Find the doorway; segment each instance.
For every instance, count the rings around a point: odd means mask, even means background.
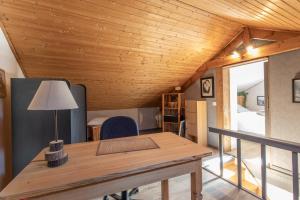
[[[266,94],[265,87],[265,61],[260,61],[252,63],[240,65],[229,69],[230,89],[230,103],[231,129],[233,130],[257,134],[265,136],[266,134],[266,103],[265,98]]]

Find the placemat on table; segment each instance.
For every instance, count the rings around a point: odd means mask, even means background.
[[[116,139],[104,140],[100,141],[99,145],[98,146],[96,156],[110,154],[128,152],[144,150],[155,149],[159,148],[159,146],[149,137],[140,137],[142,138],[136,137],[130,137],[126,138],[120,138]]]

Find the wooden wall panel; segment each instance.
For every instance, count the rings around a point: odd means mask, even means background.
[[[88,105],[89,110],[128,108],[158,105],[161,93],[167,92],[175,86],[183,84],[197,69],[202,64],[227,44],[241,28],[240,24],[223,18],[182,2],[178,1],[152,0],[74,0],[70,1],[52,0],[1,0],[0,5],[0,17],[18,57],[21,66],[28,77],[64,77],[74,83],[81,83],[87,85]]]

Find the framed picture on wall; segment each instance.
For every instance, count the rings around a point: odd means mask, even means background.
[[[6,86],[5,71],[1,69],[0,70],[0,98],[5,98],[6,94]]]
[[[257,96],[257,105],[260,106],[265,106],[265,97],[263,96]]]
[[[201,97],[204,98],[214,98],[214,77],[208,77],[204,78],[201,78],[200,82],[201,84]]]
[[[300,103],[300,78],[296,79],[293,79],[292,85],[293,93],[293,102],[296,103]]]

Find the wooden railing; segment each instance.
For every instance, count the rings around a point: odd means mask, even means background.
[[[266,158],[266,146],[268,146],[290,151],[292,155],[292,165],[293,187],[293,200],[299,200],[299,185],[298,162],[298,153],[300,153],[300,143],[291,142],[272,138],[267,137],[259,135],[253,133],[241,132],[228,130],[209,127],[209,132],[219,134],[219,144],[220,166],[220,177],[223,177],[223,168],[224,170],[223,161],[223,136],[229,136],[237,139],[237,148],[238,182],[237,187],[242,189],[242,173],[241,144],[241,140],[249,141],[252,142],[257,143],[261,145],[261,160],[262,164],[261,165],[262,187],[262,199],[265,200],[267,199],[267,176],[266,169],[267,171]]]

